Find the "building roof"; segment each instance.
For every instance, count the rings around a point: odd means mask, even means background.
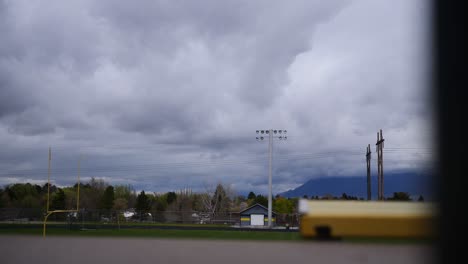
[[[241,211],[240,212],[241,216],[243,214],[249,214],[263,212],[261,213],[268,212],[268,208],[258,203],[255,204]],[[276,211],[275,213],[272,209],[272,215],[276,215]]]

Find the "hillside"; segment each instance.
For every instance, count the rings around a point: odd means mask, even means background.
[[[323,196],[327,194],[330,194],[334,196],[341,196],[343,192],[345,194],[365,198],[367,197],[366,176],[362,176],[332,177],[328,176],[310,180],[295,189],[280,193],[281,196],[288,197],[302,197],[303,195],[314,196]],[[393,196],[393,192],[408,192],[411,196],[416,197],[422,195],[426,200],[430,200],[434,199],[434,192],[431,184],[432,178],[430,175],[413,172],[400,172],[398,173],[386,173],[384,179],[384,193],[385,197]],[[373,174],[372,181],[372,198],[376,200],[377,194],[377,176]]]

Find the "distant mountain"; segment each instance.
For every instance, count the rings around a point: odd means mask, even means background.
[[[341,196],[344,192],[348,195],[367,198],[367,181],[366,176],[328,177],[312,179],[298,187],[280,194],[281,196],[288,197],[302,197],[303,195],[314,196],[323,196],[329,194],[336,196]],[[424,200],[433,200],[435,195],[434,194],[432,183],[433,179],[431,175],[414,172],[399,172],[397,173],[388,173],[384,174],[384,193],[385,197],[389,197],[393,195],[394,192],[408,192],[413,198],[423,194]],[[373,175],[371,180],[372,194],[373,199],[377,199],[377,176]]]

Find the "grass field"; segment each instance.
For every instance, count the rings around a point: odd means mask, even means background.
[[[235,230],[231,231],[221,230],[174,230],[152,229],[125,229],[117,230],[113,229],[81,230],[72,230],[57,228],[51,228],[47,230],[47,236],[76,236],[121,237],[137,237],[160,238],[186,238],[209,239],[224,239],[247,240],[300,240],[301,238],[297,232],[272,232],[250,231],[241,231]],[[10,235],[14,234],[23,235],[42,235],[42,228],[0,228],[0,235]]]
[[[156,238],[210,239],[227,240],[251,240],[274,241],[315,241],[313,240],[306,240],[301,237],[299,232],[273,232],[257,231],[225,230],[188,230],[166,229],[152,229],[126,228],[119,229],[72,230],[62,227],[58,228],[47,228],[47,236],[77,236],[100,237],[125,237]],[[426,239],[402,239],[380,238],[344,238],[337,241],[356,243],[371,243],[394,244],[431,244],[434,240]],[[42,227],[37,225],[28,227],[12,224],[0,224],[0,235],[25,235],[42,236]]]

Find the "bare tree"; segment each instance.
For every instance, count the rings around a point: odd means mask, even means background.
[[[201,199],[205,212],[209,213],[210,215],[214,215],[215,210],[217,206],[217,202],[216,198],[213,202],[212,196],[213,197],[215,192],[215,188],[211,187],[205,187],[205,192],[200,194]]]
[[[204,208],[206,212],[213,216],[217,213],[221,212],[225,213],[229,212],[229,211],[232,206],[232,199],[235,195],[234,191],[228,186],[224,186],[220,183],[215,186],[206,187],[205,192],[201,194],[201,200]]]

